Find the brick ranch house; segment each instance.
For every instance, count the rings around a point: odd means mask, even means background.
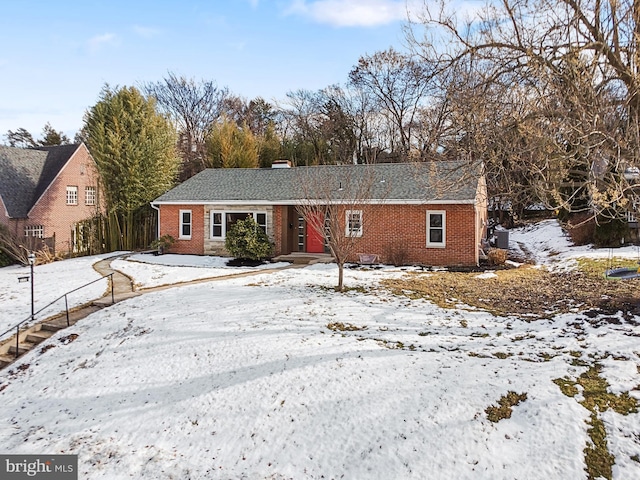
[[[19,237],[23,236],[44,239],[55,239],[55,251],[60,252],[72,252],[75,248],[75,232],[74,227],[78,222],[96,214],[99,203],[98,180],[94,161],[85,144],[32,148],[20,148],[0,146],[0,223],[8,227],[12,233]],[[31,248],[38,248],[42,246],[42,242],[25,242],[31,244]]]
[[[151,204],[158,212],[158,236],[171,235],[176,241],[170,249],[176,253],[207,255],[227,255],[224,245],[226,231],[238,219],[251,215],[274,243],[276,256],[295,252],[322,253],[327,251],[321,234],[305,222],[297,209],[312,196],[319,202],[333,202],[344,206],[341,231],[346,235],[359,236],[358,252],[377,255],[379,261],[389,263],[400,254],[405,264],[474,266],[479,262],[482,241],[486,233],[487,204],[486,185],[479,167],[473,169],[461,162],[440,162],[436,163],[408,163],[361,165],[337,165],[260,169],[206,169],[158,198]],[[372,183],[360,208],[355,206],[342,187],[354,179],[370,178]],[[312,194],[311,190],[328,192],[324,194]],[[367,221],[366,231],[360,228]],[[363,208],[375,206],[375,210]]]

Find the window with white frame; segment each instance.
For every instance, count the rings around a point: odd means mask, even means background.
[[[222,240],[226,238],[226,233],[237,221],[242,220],[248,217],[252,217],[261,229],[266,233],[267,231],[267,212],[262,212],[210,211],[210,238],[217,240]]]
[[[96,187],[94,186],[86,186],[85,189],[85,205],[92,206],[96,205]]]
[[[427,239],[426,243],[427,247],[445,247],[446,243],[446,211],[427,211]]]
[[[78,203],[78,187],[76,186],[67,186],[66,189],[66,204],[69,205],[77,205]]]
[[[362,218],[362,210],[346,210],[345,229],[345,236],[350,237],[361,237],[363,233]]]
[[[192,210],[180,210],[179,215],[180,215],[179,234],[179,239],[191,239],[192,229]]]
[[[44,227],[41,225],[28,225],[24,227],[24,233],[26,237],[32,237],[43,238],[44,236]]]

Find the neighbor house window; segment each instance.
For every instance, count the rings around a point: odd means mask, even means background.
[[[180,210],[179,215],[180,213],[180,224],[179,226],[180,230],[179,239],[191,239],[192,229],[192,210]]]
[[[446,212],[442,211],[427,211],[427,247],[444,247],[446,239]]]
[[[77,205],[78,203],[78,187],[76,186],[67,186],[66,189],[66,201],[67,205]]]
[[[86,187],[85,188],[85,205],[92,206],[96,204],[96,187],[92,186],[88,186]]]
[[[223,240],[226,236],[226,234],[229,230],[237,221],[246,219],[248,217],[252,217],[261,229],[266,233],[267,231],[267,216],[266,212],[236,212],[210,211],[210,235],[212,239]]]
[[[352,237],[361,237],[363,233],[362,222],[362,210],[346,210],[346,221],[345,236]]]
[[[32,225],[28,226],[24,227],[25,236],[28,237],[32,237],[43,238],[44,236],[44,227],[41,225]]]

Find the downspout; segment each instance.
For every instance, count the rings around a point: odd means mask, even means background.
[[[156,239],[159,239],[160,237],[160,211],[159,206],[153,203],[150,203],[150,206],[158,212],[157,215],[157,226]]]

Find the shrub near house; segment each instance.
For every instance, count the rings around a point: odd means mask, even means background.
[[[309,178],[331,179],[331,191],[314,198],[318,202],[332,202],[343,208],[339,216],[341,235],[358,235],[358,252],[377,255],[380,262],[389,263],[398,259],[394,253],[402,252],[402,260],[408,264],[439,265],[477,265],[486,225],[486,185],[479,169],[462,162],[438,162],[411,164],[333,165],[306,167],[259,169],[208,169],[198,174],[151,202],[159,211],[160,235],[171,235],[177,238],[172,250],[177,253],[230,255],[224,241],[233,225],[248,216],[252,217],[274,245],[274,256],[296,252],[320,253],[326,251],[321,232],[311,226],[298,210],[304,201],[309,201],[308,190],[304,188]],[[361,198],[361,208],[356,205],[341,180],[348,177],[352,179],[370,175],[372,187],[366,198]],[[360,234],[352,226],[368,222],[368,228]],[[359,260],[355,254],[349,261]]]

